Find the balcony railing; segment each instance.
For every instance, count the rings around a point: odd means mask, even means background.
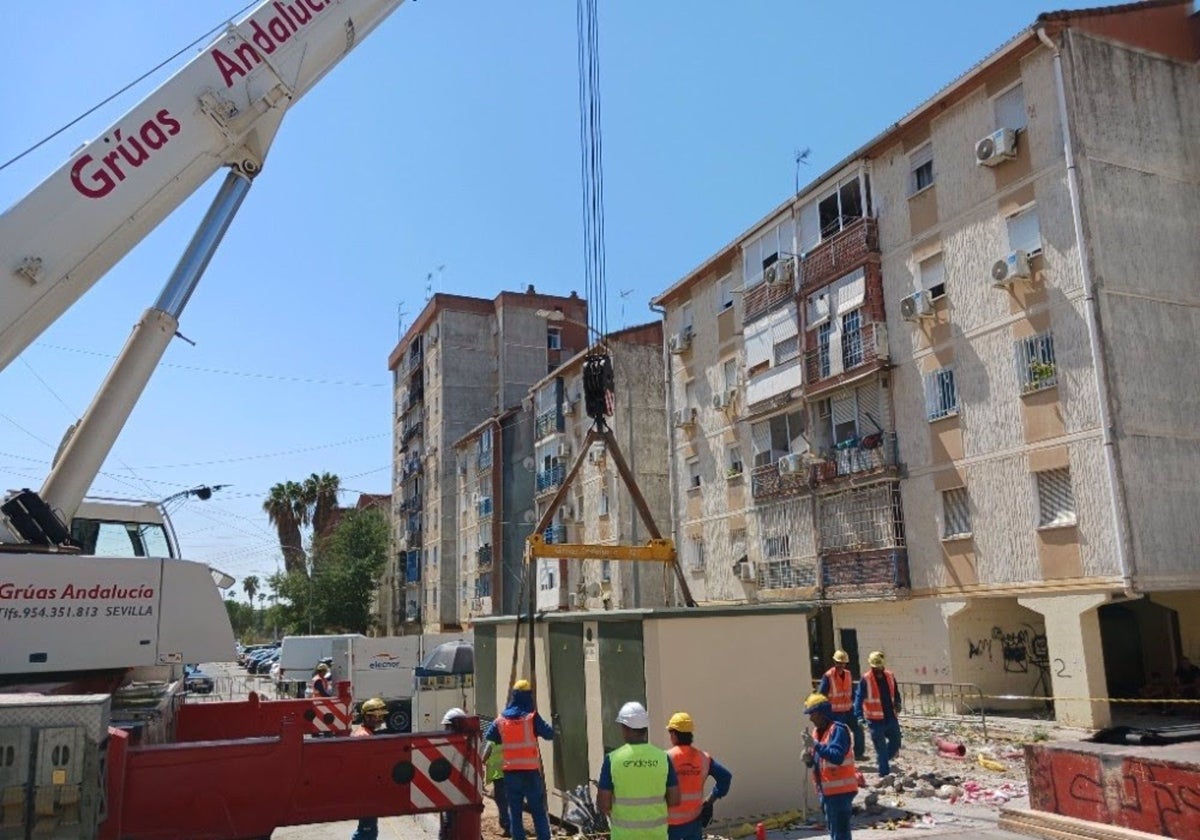
[[[757,564],[757,582],[760,589],[771,590],[782,589],[815,588],[818,582],[818,563],[816,558],[793,559],[789,558],[763,561]]]
[[[801,295],[806,296],[812,291],[860,266],[870,258],[879,254],[878,225],[874,218],[861,218],[847,225],[838,233],[826,239],[806,254],[801,263]]]
[[[481,571],[491,570],[493,562],[493,553],[491,544],[487,544],[478,548],[476,553],[477,565],[477,569]]]
[[[421,366],[423,362],[423,351],[418,351],[414,353],[410,352],[407,358],[405,368],[406,374],[413,371]]]
[[[838,444],[828,454],[826,460],[814,466],[812,478],[815,483],[830,482],[842,477],[894,470],[898,465],[898,445],[896,433],[881,433],[877,432],[860,437],[851,438]]]
[[[479,499],[476,503],[476,513],[478,517],[484,517],[491,516],[493,512],[493,501],[491,497],[487,496]]]
[[[402,443],[407,443],[423,433],[423,421],[417,421],[404,427],[402,438]]]
[[[410,391],[405,402],[405,412],[410,411],[423,404],[423,397],[424,395],[423,388]]]
[[[810,491],[810,467],[804,466],[798,470],[781,474],[777,462],[754,468],[751,474],[751,495],[756,499],[780,496],[799,495]]]
[[[421,495],[413,495],[407,497],[401,501],[398,510],[402,513],[416,513],[422,510],[423,504]]]
[[[844,381],[881,364],[886,364],[889,358],[886,325],[882,323],[870,322],[853,331],[843,333],[839,342],[826,344],[805,353],[805,379],[807,391],[811,394],[828,387],[834,387]]]
[[[775,309],[792,299],[794,291],[794,282],[779,282],[771,283],[761,282],[746,290],[744,298],[744,309],[743,322],[748,323],[765,314]]]
[[[421,552],[418,550],[411,550],[405,553],[405,579],[406,585],[419,583],[421,578]]]
[[[477,457],[477,470],[482,471],[490,469],[493,463],[493,453],[491,449],[478,452]]]
[[[824,556],[821,563],[821,577],[825,597],[850,596],[863,596],[897,594],[910,588],[909,570],[906,551],[902,548],[877,550]]]
[[[562,414],[560,408],[556,406],[537,415],[535,422],[535,439],[540,439],[556,432],[564,431],[564,419]]]
[[[423,460],[419,455],[414,455],[404,459],[401,470],[401,475],[402,479],[406,479],[423,471]]]
[[[562,484],[565,478],[566,468],[565,464],[558,463],[548,469],[538,472],[536,478],[536,492],[540,493],[545,492],[557,487]]]
[[[568,542],[567,535],[567,526],[563,524],[549,526],[543,533],[544,540],[548,544],[562,544]]]

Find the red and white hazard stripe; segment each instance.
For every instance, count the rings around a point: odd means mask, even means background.
[[[349,731],[351,718],[349,703],[339,700],[325,698],[313,701],[314,718],[311,722],[314,731],[320,733],[343,733]]]
[[[478,773],[464,742],[437,743],[429,742],[413,747],[412,760],[415,773],[410,786],[410,796],[413,806],[419,809],[434,809],[438,810],[478,803],[481,798]],[[449,776],[444,772],[448,762]],[[435,762],[439,772],[433,772]]]

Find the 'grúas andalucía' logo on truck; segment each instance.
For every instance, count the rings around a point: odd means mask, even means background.
[[[231,87],[263,61],[263,56],[272,54],[314,20],[316,16],[334,4],[325,0],[295,0],[295,2],[274,2],[270,8],[263,11],[276,14],[262,14],[242,24],[241,29],[249,28],[251,34],[228,54],[215,46],[210,53],[227,88]]]
[[[151,119],[146,121],[135,131],[126,138],[123,128],[116,128],[110,136],[105,136],[99,141],[106,145],[111,145],[111,149],[98,159],[90,153],[85,153],[76,160],[70,169],[70,179],[73,186],[79,193],[89,198],[102,198],[108,195],[136,169],[148,161],[155,152],[167,144],[171,137],[178,135],[182,130],[180,122],[172,116],[168,109],[162,109]]]
[[[0,582],[0,601],[39,600],[128,600],[151,599],[155,598],[155,591],[152,586],[140,585],[129,586],[96,584],[90,586],[67,584],[61,591],[55,587],[42,587],[34,585],[21,585],[10,582]]]

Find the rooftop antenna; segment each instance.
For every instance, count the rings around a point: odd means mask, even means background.
[[[431,299],[433,292],[432,293],[433,285],[433,272],[428,272],[426,276],[425,301],[427,302]]]
[[[634,290],[633,288],[625,290],[619,291],[619,296],[621,299],[621,316],[622,330],[628,325],[625,318],[625,301],[627,298]]]
[[[810,147],[805,147],[801,149],[796,149],[794,154],[795,170],[795,185],[794,190],[797,195],[799,194],[799,184],[800,178],[799,174],[801,164],[808,165],[808,158],[811,152]]]
[[[405,309],[405,305],[403,301],[399,301],[397,309],[398,327],[398,339],[402,338],[404,334],[404,320],[407,313]]]

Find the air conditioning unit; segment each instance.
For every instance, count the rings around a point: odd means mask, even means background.
[[[741,581],[746,582],[757,582],[757,575],[755,565],[752,561],[747,560],[738,564],[738,576]]]
[[[558,457],[564,458],[569,456],[571,452],[571,447],[569,443],[563,442],[558,444],[556,452]]]
[[[798,453],[793,453],[781,457],[777,463],[777,468],[780,475],[786,475],[796,473],[800,471],[802,466],[802,456]]]
[[[933,308],[930,296],[927,291],[922,290],[903,298],[900,304],[900,311],[903,318],[909,321],[918,321],[933,315]]]
[[[1015,130],[1002,128],[979,140],[974,147],[977,165],[995,166],[1017,156],[1017,136]]]
[[[676,427],[689,427],[695,424],[696,408],[685,408],[683,409],[676,409],[673,416],[673,422]]]
[[[727,394],[720,392],[715,392],[713,396],[712,404],[714,409],[721,410],[727,405]]]
[[[669,351],[674,354],[679,354],[685,352],[690,346],[692,339],[692,332],[691,328],[685,328],[684,330],[671,336],[669,343]]]
[[[994,263],[991,270],[991,285],[996,288],[1009,288],[1015,278],[1028,278],[1030,274],[1029,258],[1027,252],[1018,250],[1011,253]]]
[[[794,274],[795,264],[793,258],[779,259],[764,270],[764,280],[768,285],[779,284],[791,284],[794,279]]]

